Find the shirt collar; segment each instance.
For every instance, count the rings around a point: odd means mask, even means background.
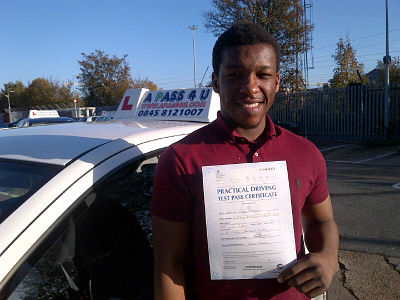
[[[223,137],[227,139],[231,142],[243,141],[243,142],[256,144],[261,143],[265,143],[269,139],[275,136],[279,135],[280,131],[279,130],[272,121],[268,114],[266,116],[266,127],[264,131],[259,138],[255,141],[249,141],[245,138],[240,135],[222,116],[220,110],[217,114],[217,119],[213,122],[215,122],[215,126],[217,130]]]

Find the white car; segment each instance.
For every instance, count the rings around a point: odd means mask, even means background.
[[[153,92],[143,90],[128,90],[121,103],[115,119],[109,122],[97,123],[78,122],[66,125],[24,128],[24,130],[4,130],[0,132],[0,299],[152,299],[153,260],[151,246],[151,228],[149,210],[153,175],[159,156],[166,147],[215,118],[216,112],[211,111],[218,99],[211,101],[212,90],[205,89]],[[183,95],[179,101],[177,95]]]
[[[98,118],[98,116],[87,116],[83,117],[80,119],[79,118],[79,122],[92,122]]]
[[[96,122],[104,122],[112,120],[112,117],[110,117],[105,115],[101,115],[103,116],[99,116],[93,120],[91,121]]]

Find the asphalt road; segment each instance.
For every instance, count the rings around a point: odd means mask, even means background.
[[[339,260],[341,267],[341,271],[337,273],[329,290],[327,300],[390,299],[400,299],[400,150],[398,146],[377,146],[354,144],[346,144],[327,142],[314,142],[326,158],[328,173],[328,182],[336,219],[340,234],[340,243]]]
[[[341,249],[360,251],[400,257],[400,190],[392,187],[395,183],[400,182],[400,167],[361,165],[327,162],[328,174],[328,182],[333,203],[335,217],[339,227],[341,245]]]
[[[396,147],[383,147],[363,145],[327,145],[317,143],[327,161],[328,177],[328,182],[336,219],[340,234],[341,249],[353,250],[390,256],[400,257],[400,188],[392,187],[400,181],[400,157]]]

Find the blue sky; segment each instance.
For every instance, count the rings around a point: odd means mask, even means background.
[[[6,82],[20,80],[26,85],[39,76],[63,82],[69,80],[75,81],[80,71],[78,62],[82,57],[81,52],[89,54],[98,48],[111,55],[122,56],[127,53],[133,77],[148,78],[164,89],[183,88],[193,87],[193,63],[192,32],[187,26],[194,24],[199,25],[196,35],[196,57],[197,67],[196,78],[199,83],[209,66],[203,84],[208,82],[212,71],[211,60],[211,52],[216,38],[205,29],[202,14],[211,8],[211,1],[207,0],[135,1],[118,0],[0,0],[0,88]],[[334,52],[339,38],[348,36],[357,53],[358,60],[364,64],[366,72],[372,70],[385,53],[385,1],[371,0],[313,0],[312,19],[315,29],[313,33],[313,45],[314,69],[309,71],[309,83],[325,83],[331,78],[334,65],[331,56]],[[400,12],[400,0],[389,0],[390,56],[400,56],[400,23],[398,19]]]

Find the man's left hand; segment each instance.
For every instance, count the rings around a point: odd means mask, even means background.
[[[300,259],[294,264],[282,271],[278,278],[278,282],[282,283],[286,282],[290,286],[294,287],[299,291],[309,297],[315,297],[325,292],[329,287],[335,274],[339,269],[338,261],[333,261],[326,257],[321,253],[310,253]]]
[[[338,255],[338,250],[339,238],[337,226],[334,220],[332,205],[329,195],[323,202],[313,205],[304,205],[302,212],[302,218],[304,233],[305,244],[310,252],[293,264],[282,271],[278,278],[278,282],[282,283],[286,283],[309,297],[315,297],[325,292],[329,287],[335,274],[339,270]]]

